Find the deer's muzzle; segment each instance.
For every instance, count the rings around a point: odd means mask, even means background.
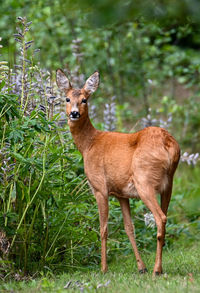
[[[69,116],[70,119],[73,120],[78,120],[80,117],[80,113],[76,111],[72,111]]]

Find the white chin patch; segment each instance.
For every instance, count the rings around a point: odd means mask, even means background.
[[[70,117],[71,122],[72,121],[76,121],[79,120],[79,117],[75,118]]]

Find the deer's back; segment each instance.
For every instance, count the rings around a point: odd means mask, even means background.
[[[177,142],[166,130],[158,127],[148,127],[138,132],[130,134],[111,132],[99,132],[91,144],[90,148],[84,156],[84,164],[86,174],[92,186],[96,188],[100,183],[101,186],[106,184],[105,188],[108,189],[110,193],[130,193],[134,194],[135,181],[138,180],[143,181],[143,184],[151,184],[160,192],[167,183],[168,177],[175,172],[179,160],[180,150]],[[136,191],[134,196],[137,196]]]

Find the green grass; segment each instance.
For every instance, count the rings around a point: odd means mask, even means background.
[[[34,280],[14,282],[13,281],[0,283],[0,292],[81,292],[80,288],[76,285],[77,281],[81,282],[84,288],[84,292],[103,292],[116,293],[141,292],[157,292],[155,293],[163,292],[177,293],[192,292],[200,292],[200,250],[198,246],[184,248],[177,245],[177,248],[169,250],[164,249],[163,260],[163,265],[164,275],[157,277],[152,277],[152,273],[155,257],[155,253],[143,254],[142,257],[146,264],[149,271],[146,275],[140,275],[137,271],[136,264],[133,255],[116,257],[116,259],[109,263],[109,271],[105,275],[101,273],[98,267],[94,269],[83,268],[78,271],[56,275],[42,276],[39,278]],[[68,289],[64,289],[64,286],[71,280],[71,284]],[[100,284],[105,285],[109,280],[109,284],[105,287],[97,288]]]

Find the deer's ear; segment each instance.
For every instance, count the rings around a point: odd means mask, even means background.
[[[66,92],[67,91],[72,88],[70,83],[64,72],[60,69],[59,68],[56,72],[56,80],[57,84],[60,89],[61,90]]]
[[[99,86],[100,76],[98,71],[95,71],[87,80],[83,88],[89,95],[93,93],[97,90],[98,86]]]

